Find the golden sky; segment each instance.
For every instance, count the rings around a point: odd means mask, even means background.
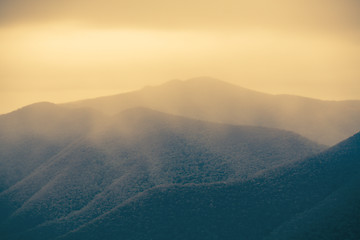
[[[160,84],[172,79],[185,79],[201,76],[211,76],[248,88],[271,93],[285,93],[325,99],[360,99],[360,1],[356,0],[220,0],[61,0],[0,0],[0,114],[37,101],[63,102],[85,98],[111,94],[137,89],[143,86]]]

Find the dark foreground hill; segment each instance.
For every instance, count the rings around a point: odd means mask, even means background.
[[[145,88],[141,90],[128,93],[70,103],[63,105],[71,108],[88,107],[110,114],[115,114],[126,109],[137,107],[144,107],[154,109],[159,111],[202,120],[241,125],[250,125],[284,129],[298,133],[314,141],[328,145],[333,145],[355,134],[360,128],[360,101],[325,101],[289,95],[273,95],[257,92],[211,78],[198,78],[185,81],[175,80],[159,86]]]
[[[230,183],[173,185],[153,188],[119,205],[107,213],[86,224],[74,231],[66,234],[59,238],[68,240],[95,239],[241,239],[346,239],[360,239],[360,133],[343,142],[314,157],[265,172],[250,180]]]
[[[259,172],[282,164],[292,162],[321,151],[325,148],[294,133],[280,130],[257,127],[237,126],[198,121],[174,116],[142,108],[131,109],[111,117],[86,109],[69,109],[48,103],[41,103],[26,107],[10,114],[0,116],[0,192],[0,239],[54,239],[102,217],[105,213],[114,211],[144,196],[149,196],[148,191],[166,190],[168,185],[203,184],[211,184],[217,182],[234,182],[250,178]]]

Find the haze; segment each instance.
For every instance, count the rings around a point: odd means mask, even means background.
[[[175,78],[186,79],[198,76],[212,76],[247,88],[270,93],[286,93],[331,100],[360,99],[360,71],[358,66],[360,61],[360,3],[355,0],[337,1],[333,0],[295,1],[275,0],[237,1],[233,0],[213,1],[167,1],[163,0],[147,1],[112,1],[88,1],[2,0],[0,6],[0,113],[8,112],[24,105],[39,101],[63,102],[92,97],[117,93],[140,88],[146,85],[156,85]]]

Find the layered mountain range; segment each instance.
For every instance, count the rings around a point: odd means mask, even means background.
[[[136,92],[66,104],[39,103],[28,106],[0,117],[0,239],[176,239],[359,239],[360,193],[360,133],[350,136],[351,132],[360,128],[354,119],[347,118],[360,116],[358,101],[329,102],[290,96],[277,96],[258,93],[212,79],[197,79],[188,81],[173,81],[158,87],[149,87]],[[308,132],[319,130],[314,136],[332,126],[337,129],[328,130],[331,141],[318,141],[328,144],[341,136],[350,137],[330,148],[307,138],[300,131],[290,132],[289,126]],[[337,115],[333,120],[325,121],[323,117]],[[306,112],[314,114],[300,118],[299,114]]]
[[[209,184],[193,185],[177,185],[154,188],[124,204],[119,206],[100,217],[76,230],[61,237],[60,239],[120,239],[121,235],[128,239],[355,239],[359,239],[360,235],[359,224],[360,208],[360,133],[322,153],[310,158],[275,169],[263,172],[251,180]]]
[[[249,125],[283,129],[295,132],[321,144],[333,145],[355,134],[360,128],[360,101],[326,101],[290,95],[272,95],[254,91],[211,78],[196,78],[185,81],[174,80],[159,86],[146,87],[138,91],[69,103],[64,106],[73,108],[84,107],[95,109],[108,114],[116,114],[126,109],[137,107],[143,107],[181,116],[208,121],[240,125]]]

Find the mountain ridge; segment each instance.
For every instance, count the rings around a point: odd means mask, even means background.
[[[82,118],[72,118],[73,113],[82,115],[84,110],[70,109],[49,105],[55,112],[59,108],[63,110],[66,118],[48,118],[44,121],[51,121],[54,128],[61,128],[44,135],[37,135],[36,131],[43,131],[41,122],[34,128],[21,124],[17,133],[21,140],[26,140],[21,129],[39,136],[39,141],[29,141],[33,144],[18,153],[17,162],[11,157],[6,157],[7,152],[11,153],[20,147],[15,141],[11,143],[12,148],[0,152],[1,175],[11,169],[17,169],[21,172],[24,160],[33,167],[20,175],[14,174],[17,181],[13,181],[0,193],[1,231],[11,233],[22,232],[58,218],[56,226],[60,226],[60,232],[66,229],[71,230],[76,226],[111,209],[123,201],[154,186],[175,183],[202,183],[246,178],[260,170],[286,162],[295,160],[320,151],[325,148],[292,132],[260,127],[237,126],[193,120],[143,108],[131,109],[112,117],[100,116],[101,122],[95,121],[95,126],[85,124]],[[54,143],[57,149],[43,155],[44,150],[35,148],[39,144],[48,150],[48,143]],[[44,107],[38,104],[39,109],[31,109],[36,112],[40,110],[39,116],[48,116],[40,111]],[[8,139],[0,137],[0,146],[6,146]],[[58,131],[67,137],[58,143]],[[23,114],[13,114],[9,117],[21,117],[26,124]],[[0,117],[0,127],[3,123],[4,117]],[[84,118],[91,123],[92,119]],[[29,118],[36,118],[30,114]]]
[[[60,105],[71,108],[88,107],[112,115],[127,109],[137,107],[144,107],[180,116],[207,121],[239,125],[249,125],[283,129],[298,133],[314,141],[328,145],[333,145],[356,133],[360,126],[360,101],[328,101],[289,95],[277,95],[267,94],[247,89],[212,78],[198,78],[185,81],[176,80],[157,86],[148,87],[132,92],[105,97],[74,102]]]
[[[159,239],[173,238],[178,239],[229,239],[237,239],[242,236],[247,239],[289,239],[287,235],[283,238],[283,234],[294,230],[290,224],[290,229],[285,229],[281,232],[273,235],[271,228],[267,227],[260,231],[262,224],[271,225],[276,228],[276,224],[286,224],[292,217],[307,211],[313,207],[323,203],[328,207],[327,198],[340,189],[344,188],[356,189],[351,179],[355,177],[360,178],[359,170],[353,168],[360,166],[359,156],[360,134],[356,134],[350,141],[345,141],[341,144],[305,161],[296,168],[291,167],[289,173],[286,167],[279,171],[274,175],[269,173],[248,181],[229,183],[219,183],[195,185],[170,186],[162,189],[152,189],[147,197],[135,199],[126,206],[120,206],[76,230],[60,237],[59,239],[99,239],[103,238],[112,239],[116,236],[125,236],[125,239],[145,239],[150,236]],[[352,239],[357,239],[360,233],[356,230],[357,226],[353,224],[334,235],[330,229],[323,226],[320,236],[334,236],[339,238],[328,238],[337,239],[352,235]],[[335,185],[327,184],[336,171],[341,175]],[[267,216],[265,222],[260,217],[265,217],[267,212],[274,213],[283,211],[283,217]],[[319,235],[315,232],[308,232],[307,239],[318,239]],[[344,160],[348,164],[337,169],[332,167],[333,162],[344,163]],[[215,211],[220,219],[214,222],[205,216],[217,217],[211,211]],[[312,186],[311,191],[298,192],[305,186]],[[232,220],[233,217],[249,228],[241,227]],[[357,214],[350,214],[344,220],[354,220]],[[353,208],[360,205],[360,198],[350,206]],[[305,184],[300,182],[304,175],[308,177]],[[340,156],[349,156],[351,159],[335,159]],[[259,211],[257,204],[266,204],[269,208],[261,206]],[[247,213],[252,214],[257,213],[246,220]],[[142,226],[141,230],[131,224]],[[313,175],[319,171],[321,177]],[[165,213],[157,213],[161,208]],[[261,197],[270,194],[265,200]],[[327,166],[320,167],[319,162]],[[240,201],[240,205],[235,205],[236,201]],[[240,199],[245,197],[249,202]],[[224,212],[229,215],[225,219]],[[250,199],[256,202],[250,204]],[[225,204],[231,204],[233,209]],[[229,229],[224,224],[231,225]],[[304,236],[293,239],[303,239]],[[299,203],[293,204],[294,199]],[[300,202],[304,206],[298,207]],[[319,191],[324,186],[325,190]],[[242,192],[242,194],[235,193],[238,191]],[[275,225],[267,221],[275,222]],[[346,172],[351,168],[351,172]],[[241,210],[244,206],[246,210]],[[246,221],[250,221],[250,225]],[[289,235],[293,237],[297,235]]]

